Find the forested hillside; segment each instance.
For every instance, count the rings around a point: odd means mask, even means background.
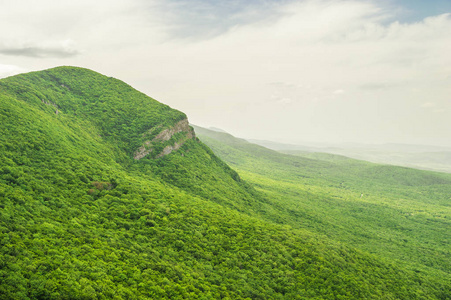
[[[267,195],[271,201],[271,206],[278,211],[272,213],[295,228],[307,229],[340,242],[397,262],[409,269],[436,279],[445,279],[449,285],[451,269],[451,175],[447,174],[371,163],[352,159],[342,156],[323,153],[305,153],[303,157],[279,153],[234,137],[229,134],[209,130],[195,126],[196,133],[215,153],[237,170],[241,177]]]
[[[447,299],[450,286],[446,278],[448,268],[435,268],[443,278],[419,269],[408,268],[384,256],[340,239],[316,227],[327,223],[325,219],[312,220],[307,205],[293,209],[293,201],[283,202],[280,196],[280,186],[275,184],[273,192],[268,188],[271,177],[262,177],[262,183],[241,170],[246,181],[196,138],[188,124],[185,115],[144,95],[121,81],[82,68],[61,67],[53,69],[0,79],[0,299]],[[446,239],[442,239],[442,251],[431,245],[437,255],[431,263],[446,263]],[[438,177],[445,188],[450,178],[433,174],[429,179],[432,193],[441,194],[433,188]],[[332,197],[324,197],[331,189],[326,188],[314,198],[319,202],[329,202]],[[249,159],[237,154],[234,166]],[[444,238],[445,226],[435,233]],[[440,210],[442,206],[434,200],[430,204]],[[416,185],[423,177],[404,184]],[[327,162],[314,160],[316,164],[326,166]],[[422,197],[417,203],[420,208],[425,201]],[[442,222],[449,221],[446,210]],[[394,184],[392,193],[400,193]],[[288,187],[287,193],[297,192]]]

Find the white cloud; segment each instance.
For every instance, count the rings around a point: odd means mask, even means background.
[[[280,98],[282,99],[278,99],[277,102],[278,103],[283,105],[288,104],[294,103],[292,102],[294,101],[290,98]]]
[[[426,102],[422,104],[421,107],[426,108],[432,108],[436,107],[436,104],[431,102]]]
[[[63,41],[58,41],[46,42],[37,44],[23,43],[10,43],[0,44],[0,54],[6,55],[17,56],[34,57],[38,58],[53,57],[61,58],[74,56],[79,54],[79,51],[75,48],[75,43],[71,40],[68,39]]]
[[[0,64],[0,78],[2,78],[18,74],[26,71],[26,70],[17,66],[13,65],[8,65]]]

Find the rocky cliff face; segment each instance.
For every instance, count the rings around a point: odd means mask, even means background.
[[[135,152],[134,159],[138,160],[143,158],[155,150],[155,145],[169,141],[176,134],[182,132],[186,134],[177,140],[172,144],[166,145],[163,149],[159,154],[154,157],[158,158],[167,155],[174,151],[178,150],[186,141],[195,137],[194,131],[191,128],[187,119],[183,119],[175,124],[173,127],[166,129],[162,131],[150,141],[146,141],[143,146],[142,146]]]

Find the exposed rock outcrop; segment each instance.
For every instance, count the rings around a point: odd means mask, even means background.
[[[187,119],[183,119],[175,124],[173,127],[166,129],[162,131],[150,141],[146,141],[143,146],[142,146],[135,152],[134,159],[137,160],[141,159],[151,153],[154,149],[154,145],[158,143],[163,143],[170,140],[172,136],[178,133],[182,132],[186,133],[184,137],[177,141],[172,145],[167,146],[155,157],[158,158],[167,155],[174,151],[179,149],[186,141],[195,137],[194,131],[191,128]]]

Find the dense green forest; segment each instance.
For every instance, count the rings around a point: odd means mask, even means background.
[[[450,177],[436,173],[413,173],[409,170],[368,164],[366,170],[357,162],[338,159],[335,170],[328,159],[311,159],[267,154],[262,147],[252,155],[221,141],[205,138],[209,146],[239,172],[232,169],[184,126],[185,115],[144,95],[121,81],[82,68],[61,67],[0,79],[0,299],[449,299],[449,205]],[[373,233],[384,242],[371,247]],[[384,249],[390,238],[395,246]],[[371,169],[377,175],[365,174]],[[391,212],[392,220],[385,219]]]
[[[451,175],[447,174],[371,163],[333,154],[300,152],[295,156],[280,153],[234,137],[226,133],[209,130],[195,126],[196,133],[215,153],[236,169],[242,178],[270,197],[271,204],[285,224],[298,228],[306,229],[387,259],[393,260],[407,268],[436,279],[444,278],[449,284],[451,269]]]

